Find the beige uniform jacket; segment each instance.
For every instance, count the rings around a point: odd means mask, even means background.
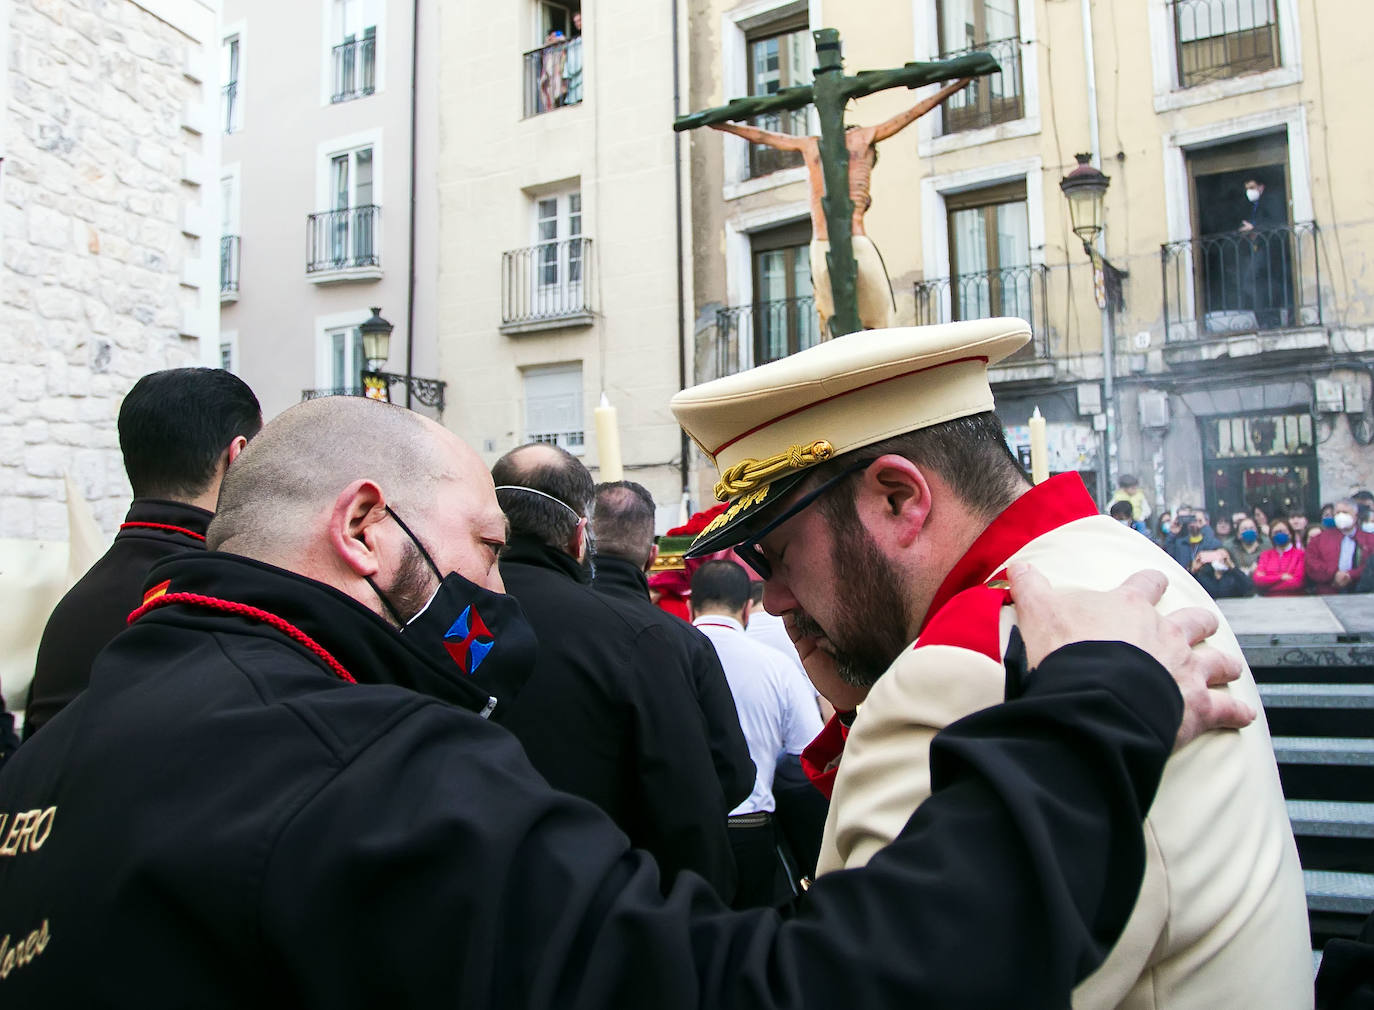
[[[1123,935],[1102,966],[1075,990],[1073,1006],[1079,1010],[1119,1007],[1135,1010],[1201,1010],[1311,1007],[1313,994],[1304,884],[1263,714],[1244,731],[1210,733],[1171,758],[1144,828],[1148,859],[1139,899]],[[1158,607],[1166,613],[1189,605],[1218,610],[1199,584],[1144,536],[1097,512],[1076,474],[1042,483],[1003,513],[950,575],[920,636],[875,685],[853,722],[840,761],[817,872],[862,865],[899,832],[916,806],[930,794],[928,749],[935,732],[951,722],[1003,699],[1007,674],[1001,660],[1015,612],[986,588],[951,594],[983,583],[1013,560],[1031,563],[1055,585],[1110,590],[1135,571],[1149,567],[1167,574],[1170,586]],[[1258,691],[1247,667],[1231,689],[1259,711]],[[1209,644],[1239,657],[1240,647],[1223,619]]]

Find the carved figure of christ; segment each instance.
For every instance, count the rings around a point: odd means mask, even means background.
[[[902,130],[974,80],[970,76],[951,83],[919,103],[877,125],[865,127],[851,126],[845,131],[850,196],[853,203],[852,230],[856,267],[860,321],[867,330],[891,325],[895,307],[889,279],[878,251],[864,231],[864,217],[871,204],[871,175],[877,159],[877,145]],[[829,234],[822,202],[825,186],[820,154],[820,138],[811,134],[800,136],[768,131],[740,123],[711,123],[711,128],[739,136],[747,141],[780,150],[800,152],[808,172],[812,229],[811,256],[812,286],[822,334],[828,334],[833,307],[826,256]]]

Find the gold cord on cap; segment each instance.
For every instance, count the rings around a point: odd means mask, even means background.
[[[808,446],[792,445],[787,451],[763,460],[745,459],[724,470],[714,488],[716,498],[721,501],[729,500],[733,496],[746,493],[786,472],[798,470],[830,459],[834,452],[832,444],[825,440],[817,440]]]

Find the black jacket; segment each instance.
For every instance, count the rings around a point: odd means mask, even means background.
[[[1142,821],[1171,748],[1182,707],[1163,669],[1132,648],[1099,644],[1062,650],[1045,661],[1022,699],[969,716],[938,735],[931,751],[934,792],[895,841],[861,870],[826,876],[809,891],[809,912],[790,923],[767,911],[730,913],[695,874],[683,874],[665,900],[655,868],[594,806],[548,788],[507,733],[473,714],[487,701],[420,653],[363,606],[320,584],[247,560],[211,554],[173,559],[154,572],[170,589],[227,601],[229,609],[177,603],[149,612],[97,658],[88,692],[0,769],[0,986],[5,1007],[252,1007],[661,1008],[993,1006],[1065,1007],[1070,986],[1098,963],[1130,915],[1143,870]],[[322,653],[359,682],[342,681]]]
[[[662,669],[679,666],[693,686],[713,760],[725,794],[727,808],[732,809],[749,797],[755,784],[756,769],[751,759],[730,688],[717,654],[709,639],[693,626],[663,611],[650,602],[647,579],[641,568],[626,560],[600,555],[597,559],[593,588],[630,611],[662,628],[680,647],[666,651],[658,658]]]
[[[502,555],[500,568],[507,592],[519,601],[540,642],[534,673],[500,720],[522,742],[532,764],[555,787],[590,800],[611,816],[635,845],[655,855],[667,884],[683,869],[692,869],[711,882],[725,899],[733,896],[736,867],[727,833],[728,802],[716,770],[693,684],[678,662],[664,666],[663,657],[675,655],[679,641],[655,620],[643,617],[593,591],[583,567],[565,553],[517,534]]]
[[[160,561],[186,550],[204,550],[206,530],[214,514],[183,503],[153,499],[135,499],[111,547],[57,604],[42,634],[26,705],[24,735],[26,741],[87,686],[94,657],[125,627],[127,616],[141,603],[147,573]]]

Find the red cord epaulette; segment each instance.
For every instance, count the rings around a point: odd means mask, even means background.
[[[130,625],[152,610],[166,605],[179,604],[204,607],[260,621],[283,633],[309,650],[321,659],[335,675],[347,683],[356,684],[356,680],[331,653],[300,629],[278,616],[267,611],[248,605],[192,593],[165,593],[145,603],[131,613],[126,621]]]
[[[120,524],[119,529],[138,528],[148,528],[180,533],[202,542],[206,541],[206,536],[186,528],[174,525],[148,522],[136,522],[132,521]]]

